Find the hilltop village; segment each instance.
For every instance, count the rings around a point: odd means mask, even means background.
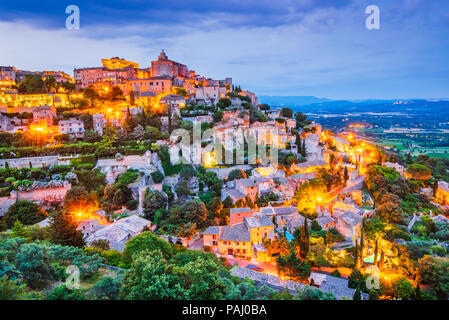
[[[164,50],[146,69],[134,62],[116,57],[101,60],[102,66],[74,69],[74,78],[62,71],[24,71],[7,65],[0,68],[0,299],[355,299],[448,299],[449,291],[447,247],[449,238],[449,188],[446,165],[426,156],[404,157],[389,150],[380,149],[354,131],[330,132],[300,112],[293,112],[290,107],[275,108],[259,102],[255,94],[233,83],[232,78],[217,80],[199,75],[184,64],[170,60]],[[201,141],[201,163],[176,162],[174,155],[178,141],[170,136],[175,129],[184,129],[193,137],[194,126],[213,131],[213,137]],[[217,161],[217,153],[206,148],[210,141],[220,141],[233,160],[236,156],[234,134],[239,129],[245,134],[245,146],[253,138],[259,150],[266,151],[268,161],[249,161],[248,151],[243,152],[244,163]],[[64,283],[68,266],[79,268],[81,285],[73,290]],[[270,161],[273,149],[277,151],[277,161]]]

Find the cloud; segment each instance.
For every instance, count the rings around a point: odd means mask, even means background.
[[[0,51],[0,63],[31,70],[50,69],[62,69],[71,73],[74,67],[97,66],[104,57],[119,56],[139,63],[146,68],[163,47],[171,58],[186,64],[200,74],[219,79],[231,76],[235,82],[259,94],[314,95],[338,99],[391,98],[446,96],[449,81],[440,75],[448,72],[449,42],[447,24],[442,23],[447,17],[447,7],[422,1],[376,1],[381,10],[381,30],[366,30],[365,25],[365,7],[368,2],[326,1],[317,6],[315,1],[249,1],[242,4],[231,1],[213,1],[206,7],[203,1],[168,3],[164,6],[162,1],[155,1],[152,13],[143,10],[132,19],[128,18],[143,6],[143,1],[134,0],[125,8],[122,1],[112,0],[105,9],[97,1],[86,14],[81,7],[81,29],[70,31],[48,24],[46,15],[21,20],[0,18],[0,32],[3,43],[8,44],[5,50]],[[96,23],[88,22],[102,12]]]

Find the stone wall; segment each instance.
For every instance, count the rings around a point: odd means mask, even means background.
[[[37,189],[29,191],[11,191],[10,197],[0,197],[0,216],[3,216],[10,206],[19,200],[25,200],[34,202],[45,207],[48,204],[53,203],[62,202],[67,192],[71,188],[71,184],[65,180],[63,186],[59,187],[50,188],[42,189]]]
[[[70,164],[70,158],[62,158],[59,156],[44,156],[42,157],[31,157],[21,158],[13,159],[15,158],[7,159],[0,159],[0,168],[5,168],[5,163],[7,162],[10,168],[29,168],[31,162],[33,168],[41,168],[46,166],[59,165],[66,165]]]

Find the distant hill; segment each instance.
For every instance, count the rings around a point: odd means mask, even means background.
[[[299,111],[307,113],[320,113],[325,114],[333,113],[342,114],[350,112],[374,112],[378,113],[393,112],[411,113],[422,112],[429,114],[449,114],[449,101],[446,99],[409,99],[383,100],[379,99],[363,100],[332,100],[325,98],[319,98],[312,96],[259,96],[259,103],[265,103],[270,105],[272,109],[286,106],[290,107],[294,112]]]
[[[335,101],[311,104],[309,105],[292,107],[292,111],[299,111],[307,113],[320,113],[324,114],[335,113],[339,114],[359,112],[389,113],[394,112],[408,114],[412,113],[415,114],[420,113],[430,115],[444,114],[445,115],[449,114],[449,101],[407,100],[397,101],[399,100],[370,100],[359,102],[345,101]]]
[[[259,103],[263,104],[267,104],[271,106],[299,106],[308,105],[316,103],[328,102],[332,100],[325,98],[319,98],[312,96],[267,96],[261,95],[263,96],[258,96],[259,100]]]

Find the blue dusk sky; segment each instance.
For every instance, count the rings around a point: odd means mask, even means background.
[[[140,63],[141,67],[148,67],[163,47],[170,59],[186,64],[197,73],[219,79],[232,76],[235,83],[260,95],[311,95],[333,99],[392,99],[415,98],[449,98],[449,0],[270,0],[206,0],[168,0],[146,1],[142,0],[52,1],[43,0],[23,1],[0,0],[0,65],[10,65],[27,70],[63,70],[73,75],[74,67],[99,66],[101,58],[116,56]],[[376,4],[380,9],[380,30],[368,30],[365,26],[365,7]],[[65,29],[66,7],[73,4],[80,7],[80,30]]]

